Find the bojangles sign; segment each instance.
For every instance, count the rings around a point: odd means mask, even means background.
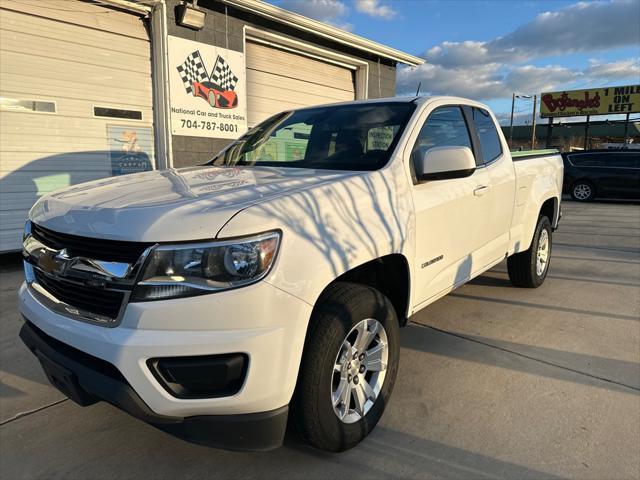
[[[587,115],[598,115],[628,113],[635,113],[640,112],[640,85],[611,87],[592,89],[555,92],[541,93],[541,117],[563,117]]]

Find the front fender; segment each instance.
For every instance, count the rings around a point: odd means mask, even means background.
[[[218,234],[219,238],[239,236],[275,229],[282,230],[282,242],[276,262],[265,281],[313,305],[326,286],[342,274],[371,260],[399,252],[409,259],[412,255],[414,242],[414,217],[410,194],[402,169],[397,169],[401,175],[396,175],[391,167],[383,170],[354,175],[328,184],[309,188],[250,207],[240,212],[229,221]]]

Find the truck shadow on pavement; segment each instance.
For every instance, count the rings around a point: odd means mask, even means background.
[[[640,318],[633,315],[619,314],[608,312],[603,312],[551,305],[547,305],[516,300],[510,300],[498,298],[494,298],[485,296],[471,295],[453,292],[448,295],[449,298],[463,299],[477,301],[495,303],[537,309],[547,310],[581,315],[632,321],[640,322]]]
[[[341,478],[471,478],[475,479],[488,478],[549,479],[561,478],[554,475],[466,450],[427,439],[379,425],[370,436],[352,450],[338,454],[325,453],[299,443],[287,442],[285,450],[279,451],[285,454],[289,450],[333,465],[338,464],[342,470]],[[305,478],[317,478],[319,471],[306,470]],[[358,473],[354,475],[350,474],[350,470]],[[333,468],[329,467],[327,473]]]
[[[559,275],[550,273],[546,277],[552,279],[601,284],[606,285],[616,285],[640,288],[640,283],[621,281],[606,279],[598,279],[586,277],[580,277]],[[471,285],[513,288],[513,286],[508,278],[491,276],[485,274],[468,282]],[[505,271],[495,270],[491,273],[506,273]]]
[[[640,370],[635,362],[619,360],[494,339],[481,336],[448,332],[424,323],[411,323],[402,332],[402,346],[417,351],[515,371],[523,373],[586,385],[593,387],[635,395],[640,395]]]

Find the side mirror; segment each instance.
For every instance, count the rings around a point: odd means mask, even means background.
[[[474,173],[476,166],[474,155],[469,147],[455,146],[432,147],[416,159],[415,168],[417,178],[422,181],[431,180],[441,180],[468,177]]]

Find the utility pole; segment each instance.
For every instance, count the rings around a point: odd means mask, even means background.
[[[549,149],[551,148],[553,131],[553,126],[554,118],[549,116],[548,120],[548,124],[547,128],[545,148]]]
[[[630,114],[628,112],[626,115],[624,133],[624,142],[625,146],[627,146],[628,136],[628,131]]]
[[[590,115],[587,115],[586,118],[585,128],[584,139],[584,145],[582,149],[587,150],[589,146],[589,135],[590,119]]]
[[[535,150],[536,134],[536,117],[537,99],[537,95],[534,95],[533,100],[532,126],[531,148],[531,150]]]
[[[520,95],[513,93],[512,96],[512,103],[511,114],[510,127],[509,144],[509,148],[512,149],[513,147],[513,129],[514,113],[515,99],[518,98],[525,98],[530,99],[532,95]]]
[[[514,113],[515,97],[516,97],[515,93],[516,92],[512,93],[512,103],[511,110],[510,125],[509,146],[510,149],[514,148],[513,147],[513,127]]]

